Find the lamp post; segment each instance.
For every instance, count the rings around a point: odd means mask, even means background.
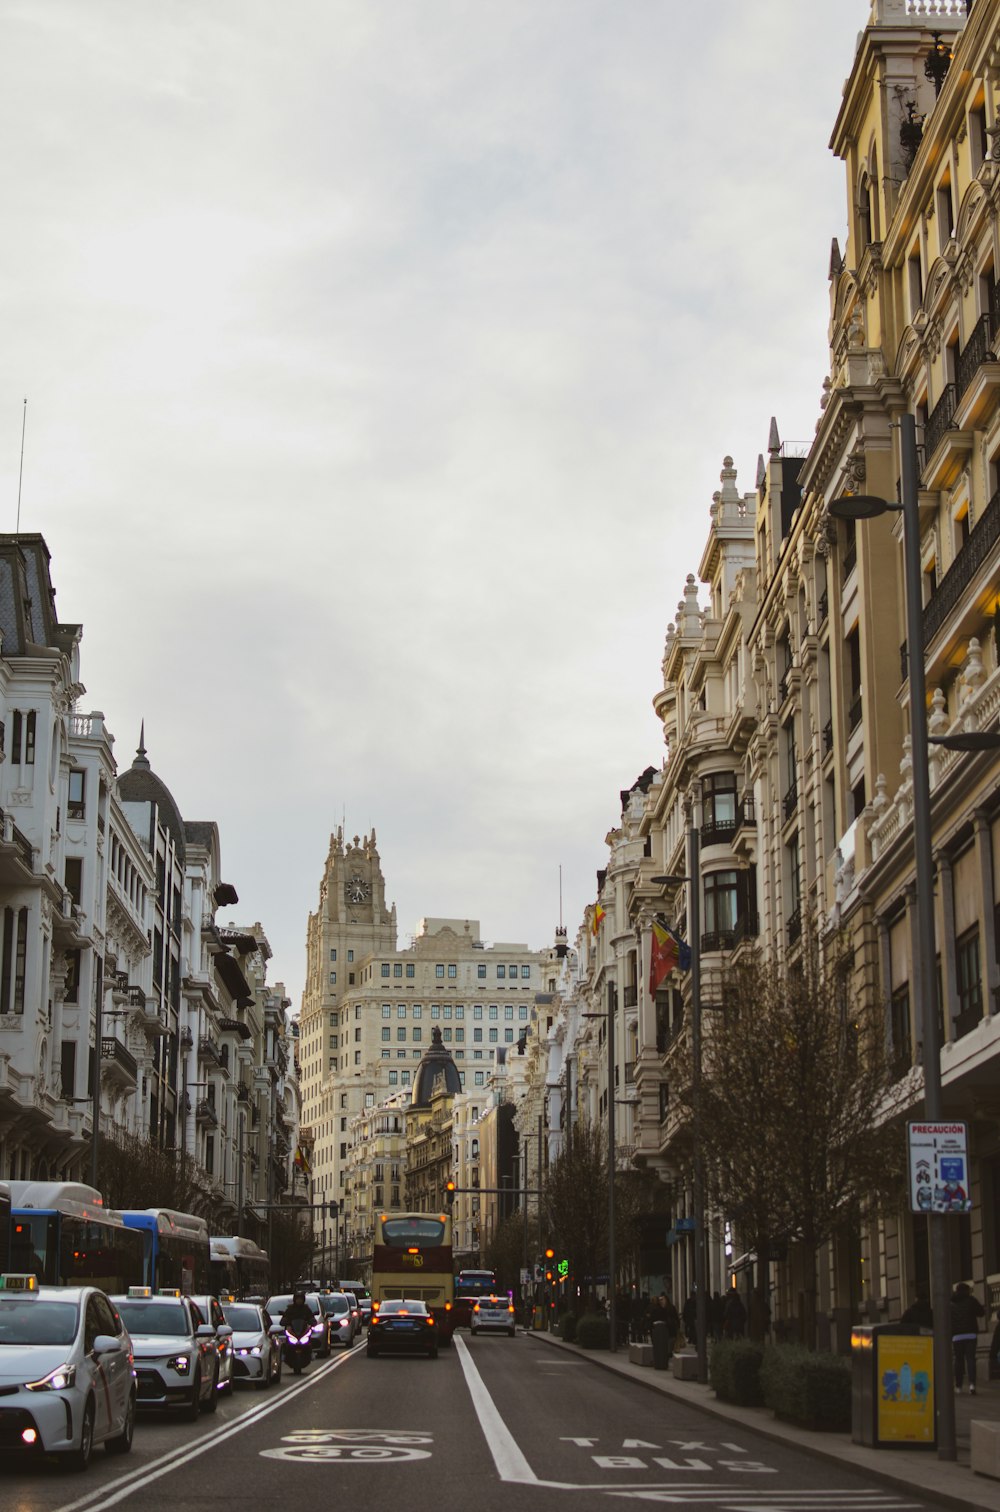
[[[914,416],[907,413],[899,417],[902,504],[867,495],[841,497],[828,505],[831,516],[844,519],[870,519],[887,512],[902,512],[904,549],[904,584],[906,605],[915,861],[919,950],[915,987],[922,1029],[925,1115],[928,1122],[940,1122],[944,1116],[940,1060],[941,1042],[934,988],[936,969],[934,894],[922,606],[917,448]],[[950,1329],[950,1289],[947,1215],[931,1211],[929,1218],[934,1365],[939,1457],[953,1461],[957,1456]],[[935,743],[949,744],[949,737],[940,737]]]
[[[617,1313],[615,1289],[615,1279],[617,1259],[615,1237],[615,1195],[616,1175],[615,1064],[614,1030],[615,1026],[616,986],[614,982],[607,982],[607,1006],[604,1014],[584,1013],[581,1017],[604,1019],[606,1026],[607,1052],[608,1150],[608,1297],[609,1349],[614,1353],[617,1349]]]
[[[695,1289],[698,1372],[699,1382],[708,1383],[707,1329],[708,1325],[705,1176],[704,1155],[701,1138],[702,1016],[700,973],[700,835],[692,814],[687,836],[688,868],[687,874],[672,874],[651,877],[651,882],[659,884],[688,883],[688,926],[690,961],[693,1139],[694,1146],[693,1167]]]

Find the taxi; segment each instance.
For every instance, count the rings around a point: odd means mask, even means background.
[[[233,1369],[233,1381],[245,1380],[265,1389],[273,1383],[280,1383],[282,1372],[282,1347],[283,1331],[279,1325],[273,1324],[262,1305],[248,1302],[227,1302],[222,1304],[226,1322],[232,1327]]]
[[[219,1362],[215,1328],[204,1322],[193,1301],[177,1292],[155,1295],[149,1286],[132,1286],[125,1295],[112,1298],[132,1341],[137,1382],[137,1399],[139,1407],[180,1408],[189,1420],[196,1420],[200,1412],[216,1411]]]
[[[96,1287],[39,1287],[35,1275],[0,1274],[0,1451],[56,1455],[72,1468],[83,1471],[89,1466],[95,1445],[102,1442],[109,1453],[128,1453],[132,1446],[137,1396],[130,1337],[107,1296]]]
[[[516,1332],[514,1305],[508,1297],[480,1297],[473,1306],[470,1318],[470,1330],[473,1335],[489,1331],[505,1331],[510,1337],[514,1337]]]

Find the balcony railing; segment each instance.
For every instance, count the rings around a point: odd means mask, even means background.
[[[818,600],[819,618],[819,623],[822,624],[828,618],[829,600],[828,592],[825,588],[820,595]]]
[[[132,985],[128,987],[128,1001],[130,1009],[141,1011],[145,1011],[146,1005],[146,995],[142,988],[137,986]]]
[[[196,1107],[196,1121],[213,1127],[218,1125],[218,1115],[214,1104],[209,1099],[200,1099]]]
[[[824,755],[830,753],[833,748],[833,723],[832,718],[824,725],[822,734]]]
[[[756,822],[755,811],[755,805],[753,797],[745,797],[737,806],[733,832],[734,836],[745,827],[753,828]]]
[[[802,927],[802,917],[801,906],[799,906],[789,915],[786,926],[788,941],[790,946],[796,944],[801,937]]]
[[[700,837],[702,845],[721,844],[728,843],[736,832],[737,825],[735,815],[733,818],[708,820],[700,826]]]
[[[221,1065],[223,1061],[221,1047],[211,1036],[203,1035],[199,1038],[198,1055],[200,1060],[213,1060],[216,1064]]]
[[[250,1101],[250,1087],[242,1080],[237,1083],[236,1093],[237,1101],[248,1105]]]
[[[785,821],[791,818],[797,807],[797,781],[793,779],[785,793],[782,801],[783,811],[783,816]]]
[[[726,930],[703,933],[700,938],[702,954],[732,950],[736,943],[736,937],[735,930]]]
[[[114,1038],[101,1038],[101,1059],[117,1067],[134,1081],[137,1075],[137,1064],[135,1059],[122,1043]]]
[[[951,426],[958,399],[956,384],[952,383],[946,386],[924,426],[924,434],[925,456],[929,461],[941,440]]]
[[[787,667],[778,680],[778,700],[779,706],[784,703],[788,696],[789,688],[789,669]]]
[[[990,348],[992,333],[992,323],[990,315],[984,314],[977,321],[968,340],[959,357],[956,366],[956,380],[957,396],[959,400],[971,383],[980,366],[992,355]]]
[[[926,646],[962,598],[970,582],[987,559],[1000,537],[1000,489],[992,498],[924,610],[923,615],[924,642]]]

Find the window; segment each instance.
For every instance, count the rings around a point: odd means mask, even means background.
[[[354,1056],[354,1065],[361,1065],[361,1050],[356,1050]]]
[[[717,937],[735,930],[737,911],[737,872],[733,869],[706,874],[704,882],[705,934]]]
[[[381,1051],[381,1059],[391,1059],[391,1050],[384,1048]]]
[[[394,978],[402,978],[403,974],[403,968],[402,963],[393,963],[393,974]]]
[[[337,952],[336,948],[331,948],[329,953],[331,962],[336,962],[337,958]]]
[[[446,1027],[443,1031],[442,1036],[443,1041],[450,1043],[452,1040],[452,1030],[450,1027]]]
[[[453,964],[449,964],[447,970],[448,979],[453,980],[457,978],[457,965]]]
[[[374,1094],[371,1092],[365,1092],[364,1103],[365,1108],[371,1108],[374,1104]]]
[[[530,980],[531,973],[531,969],[530,965],[521,965],[521,976],[522,980]]]
[[[405,1004],[403,1005],[397,1005],[397,1018],[401,1020],[406,1018],[407,1014],[407,1008]]]
[[[498,1028],[494,1027],[490,1027],[489,1032],[489,1041],[492,1045],[498,1042]]]
[[[383,1026],[381,1032],[381,1038],[383,1042],[391,1040],[391,1028],[388,1026]]]
[[[404,1060],[407,1058],[407,1051],[404,1049],[397,1049],[397,1059]]]
[[[401,1085],[406,1086],[410,1084],[410,1072],[407,1068],[401,1071]]]
[[[414,1020],[419,1020],[422,1016],[422,1008],[420,1004],[412,1004],[412,1016]]]
[[[464,1027],[457,1027],[455,1030],[455,1039],[456,1043],[464,1043]]]
[[[436,979],[444,979],[445,973],[445,969],[443,964],[435,964],[435,975]]]
[[[388,1075],[389,1086],[396,1086],[398,1083],[398,1071],[394,1069],[390,1069]]]
[[[529,1011],[527,1004],[520,1004],[518,1010],[518,1018],[523,1021],[528,1019]]]
[[[733,833],[735,829],[736,811],[736,776],[734,772],[708,774],[703,781],[703,821],[701,833],[705,843],[712,843]]]
[[[64,992],[64,999],[67,1004],[75,1004],[79,1002],[81,952],[77,950],[65,952],[66,970]],[[23,963],[21,969],[22,995],[23,1000]],[[19,938],[17,951],[21,952],[21,943]],[[6,951],[5,953],[5,975],[6,973]],[[21,910],[22,916],[26,910]]]
[[[405,1042],[407,1038],[407,1030],[405,1026],[398,1026],[396,1036],[398,1042]]]
[[[450,1020],[452,1016],[452,1004],[444,1004],[442,1010],[443,1019]]]
[[[977,926],[961,936],[956,943],[956,959],[960,1028],[966,1033],[982,1016],[982,997],[979,952],[979,931]]]
[[[483,1039],[483,1031],[482,1027],[474,1026],[473,1031],[473,1043],[482,1043]]]
[[[473,1006],[473,1018],[480,1021],[483,1017],[483,1007],[480,1003]]]
[[[12,758],[15,763],[34,764],[35,756],[36,722],[36,714],[34,710],[24,713],[15,709],[12,719]]]
[[[336,971],[331,971],[329,974],[329,981],[330,985],[336,985],[337,979],[337,975]]]
[[[391,1005],[387,1004],[382,1004],[381,1011],[381,1015],[383,1019],[387,1019],[391,1018]]]
[[[339,1104],[342,1109],[347,1107],[347,1093],[341,1093],[340,1096],[340,1104]]]
[[[422,1041],[422,1031],[419,1026],[415,1026],[412,1031],[412,1037],[414,1043]]]
[[[479,1087],[483,1086],[485,1074],[483,1071],[479,1070],[474,1073],[474,1084]]]
[[[356,1043],[361,1042],[362,1032],[360,1025],[354,1029],[354,1038]]]
[[[412,979],[415,975],[415,967],[413,963],[406,963],[405,973],[406,977]]]
[[[354,961],[354,949],[348,949],[347,958],[349,963]]]
[[[481,980],[486,978],[487,974],[486,963],[477,963],[477,978]]]
[[[506,967],[503,965],[498,965],[496,969],[497,980],[505,979],[506,973]]]
[[[505,1020],[512,1020],[514,1016],[514,1004],[510,1004],[504,1006],[504,1016]]]
[[[478,1060],[482,1060],[484,1052],[480,1049],[478,1049],[473,1051],[473,1059]]]
[[[513,1028],[505,1028],[505,1043],[513,1043],[514,1035]]]
[[[488,1016],[490,1020],[498,1020],[498,1005],[492,1003],[489,1007]]]
[[[908,983],[904,983],[892,993],[890,1001],[890,1025],[893,1066],[898,1077],[906,1073],[912,1062],[911,1021]]]
[[[66,857],[64,877],[66,890],[76,905],[80,907],[82,900],[82,872],[83,862],[81,857]]]
[[[439,1005],[433,1004],[431,1007],[431,1019],[439,1019],[441,1015]]]
[[[72,769],[69,774],[68,787],[67,810],[68,819],[83,820],[86,816],[85,788],[86,780],[86,774],[84,770],[78,769]]]
[[[384,961],[381,965],[381,974],[382,978],[389,978],[391,973],[390,963]]]
[[[460,1020],[464,1019],[464,1005],[459,1004],[455,1005],[454,1014],[456,1020]]]

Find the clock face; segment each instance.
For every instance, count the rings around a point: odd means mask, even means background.
[[[368,885],[363,878],[355,874],[346,882],[346,896],[348,901],[352,903],[362,903],[367,899],[369,891]]]

